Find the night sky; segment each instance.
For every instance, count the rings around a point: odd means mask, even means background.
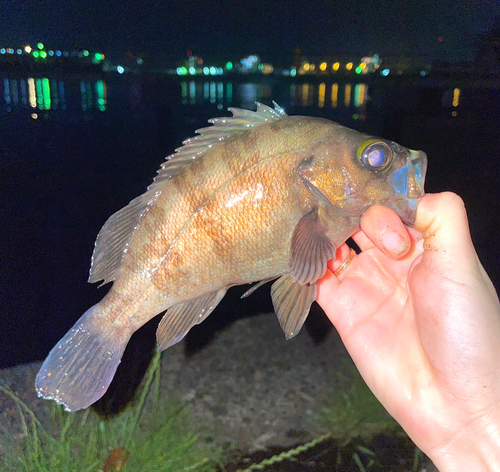
[[[135,53],[153,57],[175,58],[183,56],[188,49],[203,57],[235,59],[254,53],[269,61],[281,60],[291,63],[295,48],[300,47],[306,56],[379,53],[383,55],[399,55],[453,60],[472,59],[472,43],[477,36],[491,27],[495,16],[500,15],[500,3],[496,0],[428,0],[411,2],[396,0],[309,0],[295,1],[273,0],[141,0],[124,0],[117,2],[98,0],[1,0],[0,5],[0,43],[19,45],[42,41],[49,47],[58,48],[83,47],[114,55],[130,50]]]

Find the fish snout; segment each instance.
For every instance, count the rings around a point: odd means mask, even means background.
[[[392,183],[395,193],[395,199],[386,205],[395,210],[406,225],[413,226],[416,216],[416,211],[419,200],[425,193],[424,188],[425,176],[427,168],[427,155],[422,151],[416,151],[410,150],[406,164],[392,174]]]

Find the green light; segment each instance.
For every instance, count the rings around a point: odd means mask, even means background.
[[[362,68],[358,66],[355,70],[356,74],[361,74],[362,70]]]
[[[38,51],[34,51],[33,54],[33,55],[35,58],[39,57],[39,55]]]
[[[354,92],[354,97],[355,107],[359,107],[360,105],[360,89],[359,84],[356,84]],[[357,119],[356,117],[355,119]]]
[[[98,53],[95,53],[95,60],[97,61],[101,61],[102,59],[102,54]]]
[[[43,97],[44,110],[49,110],[51,107],[51,102],[50,87],[49,80],[45,77],[42,81]]]
[[[37,46],[39,50],[40,48],[40,50],[44,49],[44,47],[43,43],[38,43]]]
[[[35,82],[36,86],[36,102],[38,106],[39,109],[42,110],[44,109],[43,92],[43,87],[42,80],[37,78]]]
[[[231,70],[233,69],[233,65],[232,62],[227,62],[226,64],[226,68],[227,70]]]
[[[187,84],[186,82],[182,82],[181,85],[181,90],[182,104],[187,104],[187,95],[188,91]]]
[[[100,80],[96,82],[95,87],[96,90],[98,107],[100,111],[105,111],[106,109],[106,90],[104,82]]]
[[[45,58],[47,57],[47,53],[45,51],[41,51],[40,53],[40,57]]]
[[[88,50],[84,50],[83,53],[84,56],[87,57],[89,56],[89,52]]]
[[[261,72],[263,69],[263,64],[259,64],[258,67],[258,68]]]

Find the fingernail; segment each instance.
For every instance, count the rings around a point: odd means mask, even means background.
[[[388,227],[382,230],[380,234],[380,241],[386,252],[389,256],[394,258],[398,256],[404,252],[409,246],[410,242],[407,237],[403,235],[395,230]]]

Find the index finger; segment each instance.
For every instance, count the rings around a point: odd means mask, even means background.
[[[406,228],[400,218],[394,210],[376,204],[368,209],[361,219],[361,228],[362,232],[354,233],[353,238],[360,248],[363,251],[374,246],[381,250],[384,254],[393,259],[397,259],[407,254],[411,246],[411,239]]]

